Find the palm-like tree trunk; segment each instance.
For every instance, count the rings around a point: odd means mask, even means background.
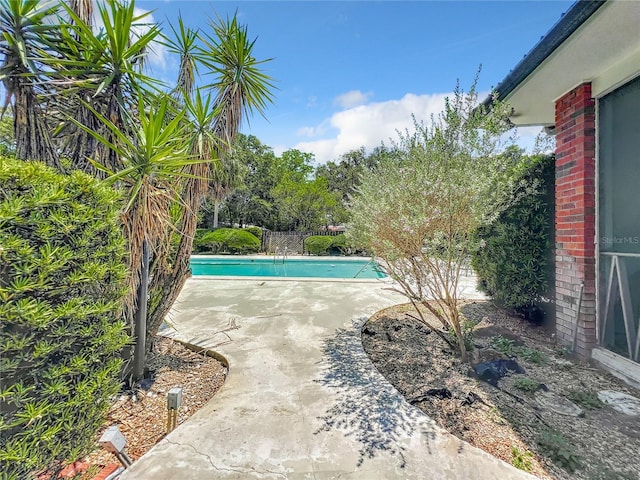
[[[272,100],[270,78],[257,67],[262,63],[254,58],[252,52],[254,43],[248,39],[246,28],[239,26],[235,17],[228,21],[219,20],[213,27],[215,37],[207,36],[203,39],[204,45],[196,59],[220,78],[211,87],[217,92],[212,111],[216,114],[201,125],[207,124],[209,135],[213,132],[213,140],[209,136],[205,142],[194,141],[194,145],[206,145],[205,148],[194,148],[194,153],[204,160],[222,158],[238,132],[244,113],[256,110],[262,113],[266,104]],[[184,185],[183,208],[179,226],[180,239],[170,259],[157,259],[153,266],[152,305],[148,316],[147,345],[152,345],[151,341],[173,305],[190,273],[190,258],[197,225],[197,214],[207,192],[209,180],[213,172],[211,164],[203,164],[202,169],[193,167],[192,173],[200,178],[189,178]],[[188,49],[184,31],[181,24],[181,37],[178,41],[183,61]],[[181,61],[190,71],[179,75],[181,81],[193,79],[191,63]],[[202,131],[197,131],[195,137],[202,140]],[[190,85],[184,85],[182,91],[190,91]]]

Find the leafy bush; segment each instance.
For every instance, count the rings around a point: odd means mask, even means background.
[[[316,235],[305,238],[304,243],[304,250],[311,254],[316,255],[328,255],[334,240],[332,236]]]
[[[255,226],[251,226],[243,229],[245,231],[253,235],[260,240],[262,240],[262,235],[263,233],[262,228]]]
[[[350,247],[344,234],[339,234],[335,236],[323,235],[308,236],[304,242],[304,249],[309,253],[315,255],[344,255],[349,251]]]
[[[499,335],[491,338],[490,343],[493,348],[508,356],[521,358],[525,361],[538,365],[544,365],[549,361],[549,357],[542,352],[534,348],[527,347],[523,345],[519,346],[512,340]]]
[[[537,156],[532,158],[521,175],[518,186],[511,194],[511,206],[499,215],[495,221],[478,229],[474,237],[478,247],[472,254],[472,265],[478,276],[480,289],[504,305],[526,314],[544,297],[550,297],[550,289],[553,277],[552,245],[553,241],[553,198],[555,173],[553,156]],[[522,193],[537,185],[537,193],[527,195]]]
[[[119,320],[127,277],[124,240],[119,227],[119,198],[116,192],[89,176],[78,172],[64,176],[39,163],[21,162],[0,158],[0,305],[0,469],[3,479],[29,479],[38,471],[54,477],[64,463],[81,457],[93,448],[94,437],[104,420],[110,397],[118,392],[121,361],[119,353],[128,340],[123,322]]]
[[[575,447],[562,436],[553,430],[550,429],[539,434],[536,438],[536,442],[539,446],[542,452],[548,457],[557,465],[571,473],[582,467],[582,460],[576,451]]]
[[[250,233],[244,230],[227,228],[219,228],[219,229],[207,231],[201,234],[197,234],[194,240],[194,245],[197,252],[221,253],[244,254],[256,253],[259,251],[261,244],[260,240]]]
[[[527,392],[535,392],[540,387],[540,383],[528,377],[521,378],[515,379],[513,383],[514,387],[520,390]]]
[[[330,253],[338,253],[344,255],[349,251],[350,246],[347,242],[347,240],[344,234],[339,234],[334,236],[330,249]]]

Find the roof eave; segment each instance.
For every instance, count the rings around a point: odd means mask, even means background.
[[[487,97],[481,104],[489,109],[495,100],[504,100],[523,82],[590,17],[608,0],[580,0],[574,3],[571,7],[549,31],[524,57],[495,88],[496,95]]]

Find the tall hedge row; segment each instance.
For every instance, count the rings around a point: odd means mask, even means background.
[[[472,257],[472,265],[479,278],[479,287],[499,303],[528,315],[543,297],[550,297],[553,284],[554,198],[555,167],[553,155],[532,156],[530,163],[520,178],[520,187],[513,193],[515,201],[496,221],[479,229],[476,235],[479,247]],[[537,193],[529,195],[521,194],[538,183]]]
[[[120,351],[129,340],[119,315],[126,284],[125,242],[118,226],[118,194],[87,175],[76,172],[66,177],[39,163],[23,162],[0,158],[0,470],[4,479],[30,479],[37,473],[54,476],[64,463],[75,460],[92,449],[96,433],[104,421],[110,398],[119,390]]]

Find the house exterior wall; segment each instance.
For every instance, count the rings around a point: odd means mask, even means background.
[[[580,285],[584,284],[577,332],[576,351],[581,357],[589,358],[591,350],[596,344],[596,252],[595,245],[596,223],[595,185],[596,179],[595,156],[595,101],[592,97],[590,82],[575,88],[556,101],[555,108],[556,143],[556,191],[555,195],[556,257],[556,332],[558,341],[569,346],[573,340]]]

